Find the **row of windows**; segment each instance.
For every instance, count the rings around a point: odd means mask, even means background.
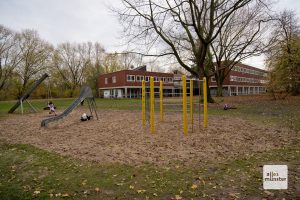
[[[267,75],[267,73],[251,69],[241,67],[237,66],[236,66],[232,68],[232,71],[235,71],[244,73],[251,74],[255,75],[262,76],[266,77]]]
[[[253,78],[240,77],[236,76],[230,76],[230,81],[242,82],[251,83],[262,83],[262,84],[266,83],[266,80],[257,79]]]
[[[144,80],[146,81],[144,82],[149,82],[150,80],[150,76],[133,75],[127,75],[127,81],[130,82],[140,82]],[[164,81],[162,82],[166,83],[171,83],[173,82],[173,78],[169,77],[152,77],[154,78],[154,82]],[[112,79],[112,83],[116,83],[116,76],[113,76]],[[105,84],[108,84],[108,78],[105,78]]]
[[[137,82],[141,82],[141,81],[145,80],[145,82],[149,82],[150,80],[150,76],[133,75],[127,75],[127,80],[128,82],[132,82],[136,81]],[[173,78],[169,77],[152,77],[154,78],[154,82],[157,82],[162,81],[166,83],[171,83],[173,82]]]

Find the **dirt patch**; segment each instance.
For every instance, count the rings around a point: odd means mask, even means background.
[[[41,120],[47,117],[47,113],[30,114],[22,116],[12,115],[7,119],[0,121],[0,140],[4,140],[10,143],[20,143],[31,144],[37,147],[58,153],[64,155],[70,155],[82,159],[104,163],[113,163],[117,162],[132,165],[137,165],[145,163],[153,163],[159,165],[173,163],[176,161],[181,161],[187,164],[208,161],[221,161],[230,158],[281,147],[289,144],[294,137],[293,133],[284,128],[263,126],[254,124],[245,120],[237,118],[219,117],[213,116],[209,117],[209,126],[206,130],[201,126],[199,127],[197,116],[195,116],[195,125],[192,133],[190,126],[189,136],[183,136],[182,125],[182,115],[178,113],[165,114],[165,122],[159,123],[159,116],[156,116],[156,134],[150,134],[149,127],[143,128],[141,124],[141,113],[137,111],[98,111],[99,116],[99,120],[93,120],[86,122],[80,122],[79,119],[84,110],[77,109],[63,120],[52,124],[47,128],[40,128]]]

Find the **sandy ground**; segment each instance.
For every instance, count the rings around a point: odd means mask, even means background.
[[[120,163],[132,165],[137,165],[145,163],[150,163],[161,165],[173,163],[177,161],[181,161],[187,164],[209,161],[218,162],[230,158],[239,156],[281,147],[292,141],[293,136],[291,132],[284,128],[256,125],[242,119],[211,116],[209,119],[209,127],[206,129],[199,127],[197,117],[195,122],[193,134],[190,127],[189,136],[183,136],[182,125],[182,115],[179,113],[171,113],[165,115],[166,122],[162,123],[158,122],[159,116],[156,116],[156,134],[152,135],[149,131],[149,127],[143,128],[141,125],[141,113],[132,111],[98,111],[99,120],[93,120],[86,122],[80,122],[79,119],[84,110],[77,109],[63,120],[50,124],[48,128],[41,128],[40,125],[41,120],[48,117],[48,113],[42,113],[28,114],[23,116],[19,115],[12,115],[8,118],[0,121],[0,140],[4,140],[10,143],[16,143],[31,144],[37,147],[58,153],[64,155],[69,155],[77,158],[104,163]]]

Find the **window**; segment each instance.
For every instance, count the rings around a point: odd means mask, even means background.
[[[211,82],[216,82],[216,81],[215,77],[211,77]]]
[[[154,82],[158,82],[158,77],[154,77]]]
[[[141,81],[141,76],[136,76],[136,81],[139,82]]]
[[[145,79],[146,82],[149,82],[150,81],[150,77],[148,76],[146,76]]]
[[[112,79],[112,83],[116,83],[116,76],[113,76]]]
[[[237,81],[237,77],[235,76],[230,76],[230,81]]]
[[[108,78],[105,78],[105,84],[108,84]]]
[[[135,76],[133,75],[127,75],[127,81],[130,82],[134,82],[135,80]]]

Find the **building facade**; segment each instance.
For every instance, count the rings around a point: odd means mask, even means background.
[[[107,98],[140,98],[142,89],[142,81],[145,80],[146,86],[146,92],[149,92],[149,87],[150,77],[154,78],[155,95],[158,96],[159,90],[159,82],[163,80],[163,92],[164,96],[181,96],[182,91],[181,74],[175,73],[147,72],[145,66],[132,70],[124,70],[101,75],[98,78],[98,92],[100,97]],[[228,73],[228,75],[223,82],[223,96],[231,96],[253,94],[260,94],[266,91],[265,87],[267,75],[267,71],[260,69],[239,63]],[[212,95],[215,95],[217,90],[217,84],[215,78],[211,77],[209,81],[210,90]],[[198,84],[194,83],[194,93],[195,95],[199,94]],[[194,79],[192,78],[187,78],[187,89],[189,94],[189,81]]]
[[[149,87],[150,77],[154,77],[154,82],[155,92],[159,92],[159,85],[161,80],[163,81],[164,95],[167,96],[172,93],[172,89],[174,88],[173,78],[173,74],[171,73],[149,72],[145,70],[124,70],[120,71],[107,74],[100,75],[98,79],[98,91],[100,97],[109,98],[139,98],[141,95],[142,84],[142,80],[145,80],[146,87],[148,93]]]
[[[225,79],[223,85],[223,95],[226,96],[246,95],[251,94],[258,94],[265,93],[266,91],[267,75],[267,71],[247,65],[241,63],[237,63],[233,68],[228,74],[228,75]],[[216,81],[214,77],[211,77],[210,82],[210,90],[212,95],[215,95],[217,90],[217,85]]]

